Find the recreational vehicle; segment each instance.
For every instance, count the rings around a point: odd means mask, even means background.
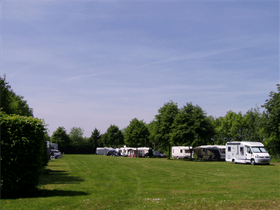
[[[114,148],[101,147],[97,147],[96,150],[96,154],[99,155],[106,155],[109,150],[113,149]]]
[[[172,157],[175,158],[179,159],[184,158],[189,158],[191,157],[191,153],[192,147],[184,146],[173,146],[172,149]]]
[[[225,150],[226,146],[220,145],[204,145],[202,146],[201,146],[194,148],[194,152],[197,156],[198,159],[203,160],[201,159],[208,160],[225,160]]]
[[[150,148],[146,147],[141,147],[135,148],[123,146],[125,147],[121,148],[120,147],[121,153],[122,151],[123,156],[132,157],[145,157],[145,154],[148,153]]]
[[[251,163],[252,165],[259,164],[270,164],[271,157],[265,149],[263,144],[259,142],[239,141],[241,142],[234,141],[232,142],[227,142],[226,145],[226,160],[227,162],[240,163]]]
[[[51,149],[58,150],[58,144],[56,143],[50,143]]]

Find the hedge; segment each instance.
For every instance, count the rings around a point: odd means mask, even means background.
[[[46,143],[44,136],[45,128],[44,122],[42,120],[35,118],[16,115],[7,115],[0,112],[1,126],[1,196],[6,198],[15,197],[32,196],[37,190],[39,180],[42,170],[42,166],[45,165],[44,156],[46,155],[45,151]]]

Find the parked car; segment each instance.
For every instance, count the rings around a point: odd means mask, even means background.
[[[122,156],[121,153],[120,149],[119,151],[114,150],[116,149],[110,149],[112,150],[108,151],[106,155],[109,156]]]
[[[51,158],[55,158],[56,159],[61,158],[61,152],[59,150],[51,149],[50,159]]]
[[[116,151],[111,149],[111,150],[108,151],[106,155],[108,156],[112,156]]]
[[[154,157],[162,158],[166,158],[168,156],[166,154],[159,151],[154,151],[153,154]]]

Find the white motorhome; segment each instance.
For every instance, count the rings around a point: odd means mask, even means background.
[[[175,158],[179,159],[184,158],[190,158],[191,156],[191,151],[189,151],[193,148],[192,147],[184,146],[173,146],[172,149],[172,157]]]
[[[120,148],[121,152],[123,155],[124,156],[126,157],[130,155],[131,151],[132,150],[136,150],[136,148],[128,147],[127,148],[125,144],[124,147]]]
[[[96,150],[96,155],[106,155],[109,150],[113,149],[114,148],[101,147],[97,147]]]
[[[121,151],[124,156],[132,157],[136,157],[137,155],[137,157],[142,156],[140,157],[145,157],[145,154],[148,153],[150,148],[146,147],[141,147],[135,148],[129,147],[123,146],[125,147],[120,148]]]
[[[226,145],[226,160],[227,162],[240,163],[251,163],[252,165],[259,164],[270,164],[271,157],[265,149],[263,144],[259,142],[239,141],[241,142],[234,141],[232,142],[227,142]]]

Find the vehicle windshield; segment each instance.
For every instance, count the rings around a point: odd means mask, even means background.
[[[267,153],[267,152],[264,147],[252,147],[253,152],[256,153]]]

